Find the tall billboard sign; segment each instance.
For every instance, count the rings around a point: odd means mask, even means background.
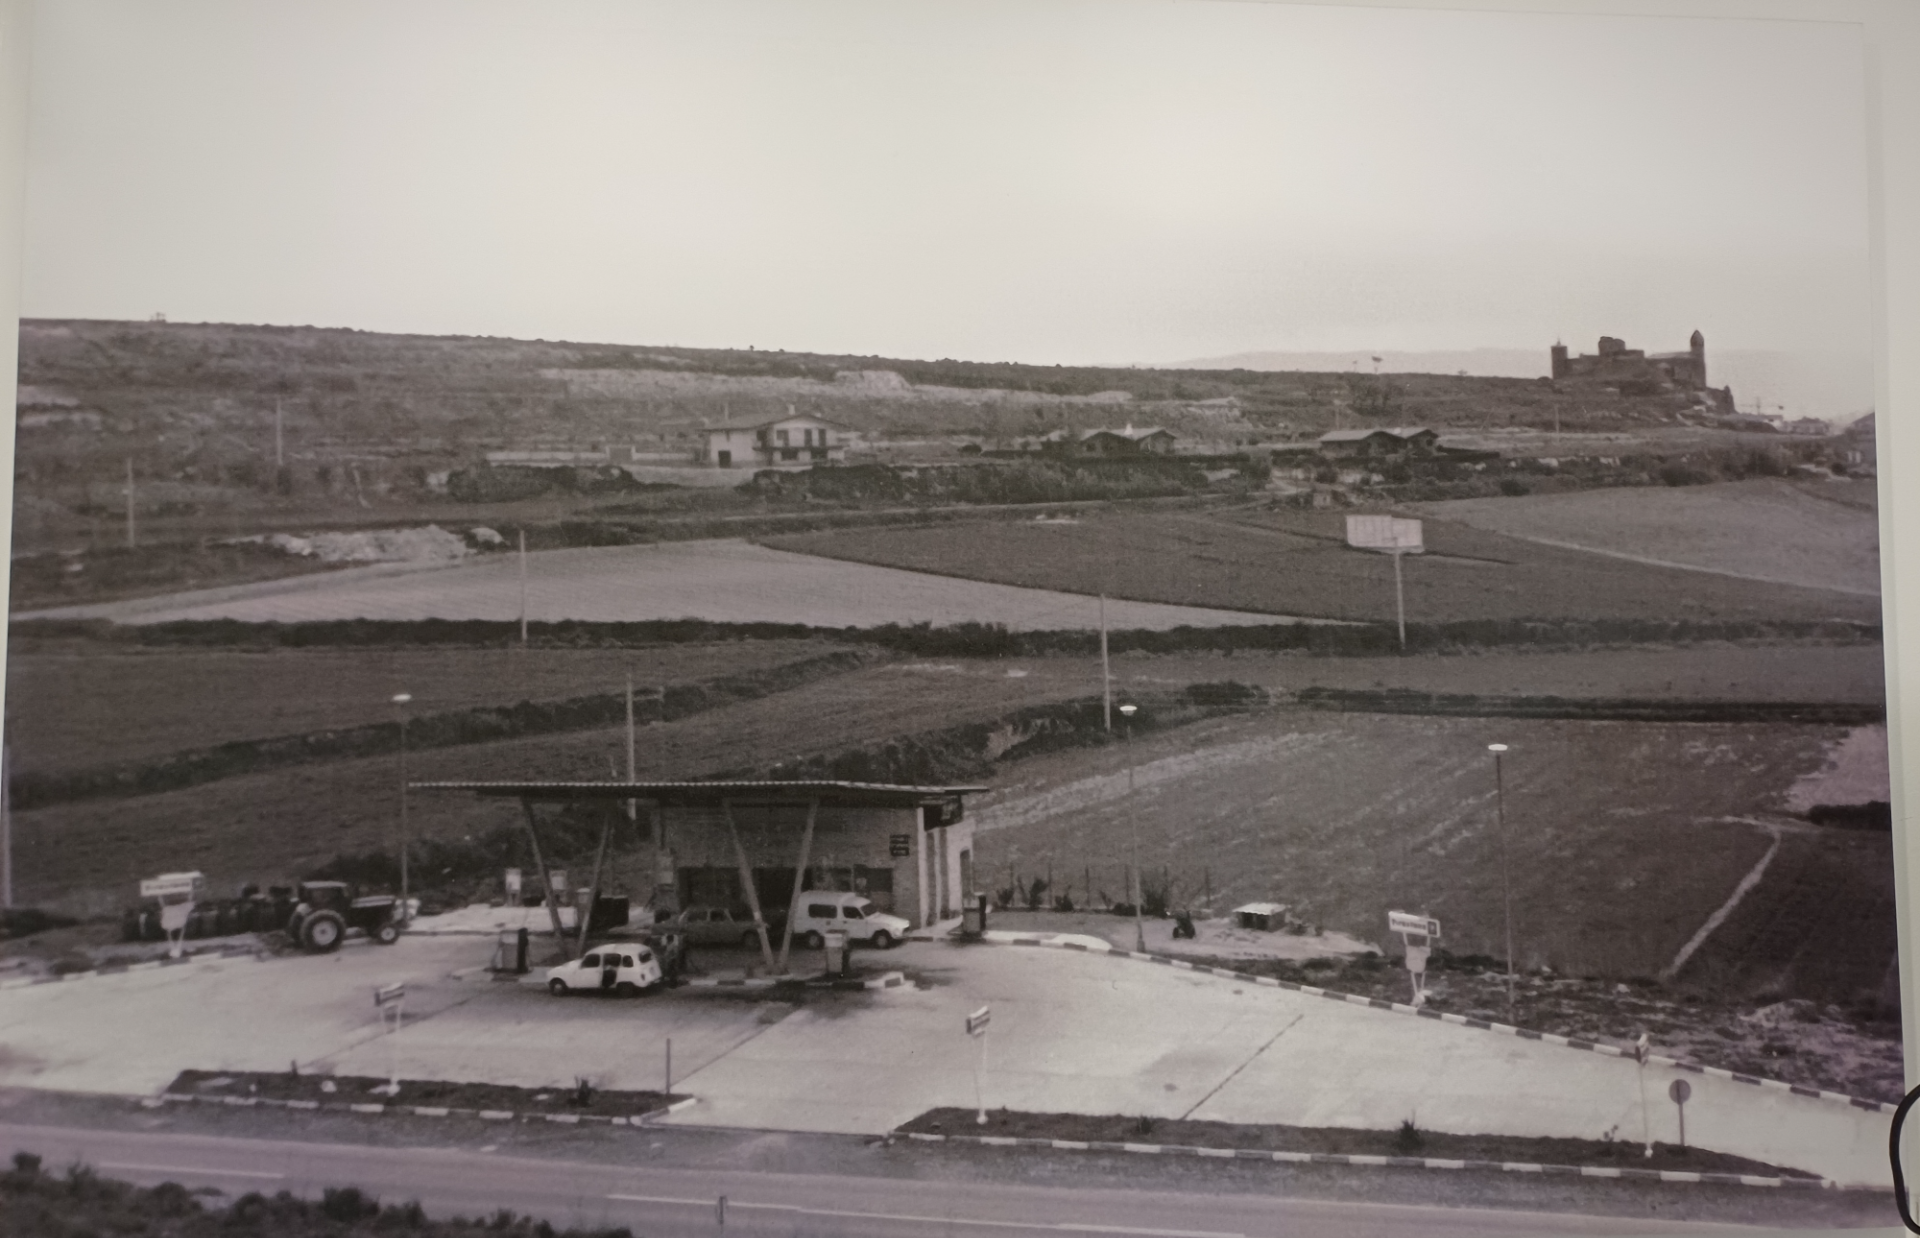
[[[1405,601],[1401,560],[1405,554],[1424,554],[1423,521],[1416,519],[1408,519],[1387,515],[1347,515],[1347,544],[1353,548],[1391,554],[1393,558],[1399,643],[1402,651],[1406,650]]]

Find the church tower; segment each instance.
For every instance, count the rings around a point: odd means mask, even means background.
[[[1697,387],[1704,388],[1708,386],[1703,334],[1697,328],[1691,335],[1689,343],[1694,372],[1693,381]]]

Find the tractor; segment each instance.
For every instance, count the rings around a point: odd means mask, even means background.
[[[378,944],[389,945],[397,940],[404,922],[404,915],[398,898],[392,895],[359,895],[355,887],[339,881],[311,881],[299,883],[296,903],[286,927],[288,937],[309,952],[322,953],[336,949],[350,930],[360,930]]]

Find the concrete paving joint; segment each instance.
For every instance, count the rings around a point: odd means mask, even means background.
[[[1311,996],[1533,1040],[1606,1056],[1632,1057],[1631,1049],[1494,1022],[1377,998],[1335,992],[1308,985],[1136,951],[1104,947],[1085,940],[1054,940],[1048,935],[990,931],[981,937],[990,944],[1045,947],[1099,953],[1207,974],[1241,983],[1277,987]],[[1897,1105],[1680,1060],[1662,1055],[1649,1055],[1649,1063],[1815,1099],[1844,1104],[1872,1112],[1894,1113]]]

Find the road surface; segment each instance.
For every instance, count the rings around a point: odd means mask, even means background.
[[[1671,1234],[1739,1231],[1741,1227],[1583,1217],[1531,1212],[1282,1199],[1246,1195],[1026,1186],[697,1169],[657,1169],[510,1157],[457,1149],[373,1147],[176,1134],[153,1134],[0,1123],[0,1156],[23,1150],[41,1155],[48,1171],[83,1161],[110,1177],[150,1186],[163,1181],[218,1188],[232,1198],[250,1191],[317,1197],[323,1187],[355,1186],[390,1203],[417,1199],[432,1217],[489,1215],[502,1208],[567,1226],[625,1226],[644,1238],[716,1234],[893,1238],[961,1234],[992,1238],[1160,1235],[1170,1238],[1255,1238],[1307,1234],[1330,1238],[1496,1238],[1502,1235]],[[721,1196],[726,1196],[724,1227],[719,1218]]]

